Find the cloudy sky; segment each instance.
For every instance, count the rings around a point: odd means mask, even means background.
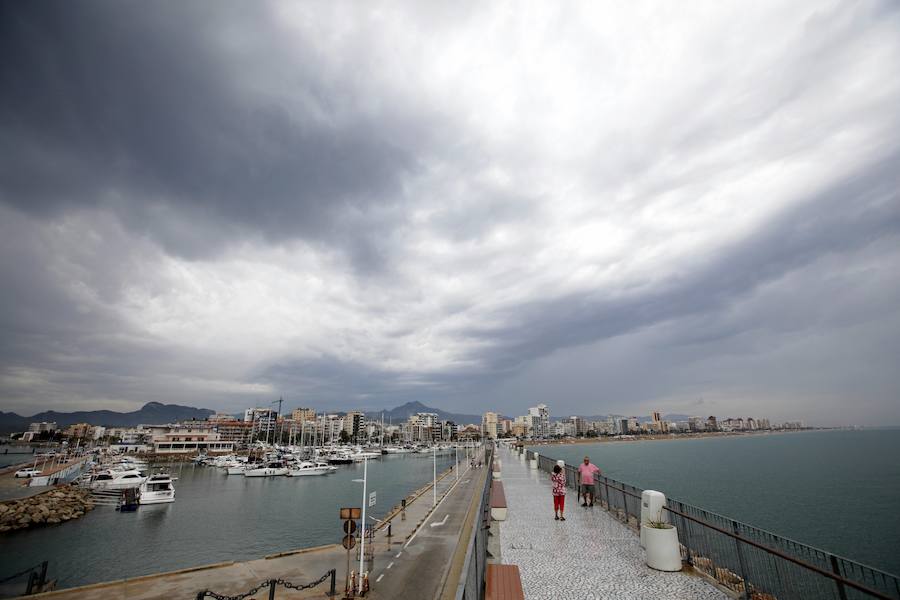
[[[131,410],[150,400],[232,410],[285,397],[287,407],[378,409],[414,400],[453,411],[519,414],[538,401],[549,404],[553,415],[662,412],[801,419],[814,424],[900,424],[900,5],[890,0],[849,2],[457,2],[453,3],[2,1],[0,17],[0,409],[27,414],[50,408]]]

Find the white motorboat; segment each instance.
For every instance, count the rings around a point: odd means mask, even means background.
[[[108,470],[97,473],[90,478],[88,485],[92,490],[120,490],[136,488],[145,482],[147,478],[138,471],[134,470],[116,471]]]
[[[174,479],[168,474],[161,473],[148,477],[146,481],[140,485],[138,501],[140,505],[167,503],[175,502],[175,492],[173,484]]]
[[[245,471],[248,465],[241,463],[237,463],[233,465],[226,467],[225,471],[227,475],[242,475]]]
[[[331,466],[326,463],[316,463],[305,461],[288,471],[287,475],[292,477],[318,475],[326,475],[336,471],[336,467]]]
[[[242,474],[246,477],[261,477],[282,476],[287,474],[289,470],[282,462],[270,462],[263,466],[255,466],[248,465]]]

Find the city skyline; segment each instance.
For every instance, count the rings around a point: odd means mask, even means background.
[[[817,425],[900,425],[900,142],[900,6],[892,2],[652,5],[470,3],[459,9],[412,3],[373,6],[269,2],[95,3],[91,2],[0,4],[0,123],[4,161],[0,162],[0,410],[28,414],[44,410],[133,410],[150,401],[236,411],[283,397],[293,405],[377,411],[415,400],[450,412],[480,414],[486,405],[506,414],[545,402],[560,414],[759,414]]]

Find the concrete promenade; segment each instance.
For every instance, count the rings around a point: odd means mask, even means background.
[[[653,570],[645,565],[637,533],[613,517],[597,504],[592,508],[582,508],[574,490],[568,490],[565,511],[566,521],[554,520],[549,474],[527,466],[517,453],[503,448],[496,454],[502,461],[502,478],[508,506],[508,519],[500,523],[501,563],[519,565],[526,599],[543,600],[575,599],[658,600],[717,600],[729,597],[704,579],[686,572],[668,573]]]
[[[459,478],[453,469],[445,473],[437,484],[438,509],[433,509],[433,492],[430,483],[413,493],[405,511],[397,511],[391,520],[391,538],[387,537],[388,528],[383,526],[375,531],[373,561],[367,561],[371,585],[369,598],[420,600],[439,597],[454,565],[454,553],[471,498],[488,469],[469,469],[461,455]],[[242,594],[267,579],[285,579],[294,584],[304,584],[317,579],[332,568],[337,570],[337,591],[340,598],[344,588],[347,554],[339,544],[277,554],[251,561],[223,563],[45,593],[34,596],[65,600],[158,600],[178,598],[191,599],[206,588],[224,596]],[[276,599],[325,598],[329,588],[327,580],[313,590],[297,592],[278,586]],[[351,553],[351,570],[359,570],[359,559],[355,548]],[[339,532],[341,524],[335,506],[335,530]],[[268,597],[266,588],[254,598]]]

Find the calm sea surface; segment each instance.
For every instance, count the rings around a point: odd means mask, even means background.
[[[174,504],[143,506],[136,511],[121,513],[110,507],[98,507],[80,519],[56,526],[1,534],[0,539],[0,578],[49,559],[50,576],[58,579],[60,588],[229,560],[248,560],[279,551],[339,542],[342,535],[338,513],[339,506],[361,506],[362,484],[352,481],[363,477],[363,464],[341,466],[333,476],[254,478],[224,475],[220,469],[187,464],[171,472],[178,477]],[[377,504],[368,513],[379,519],[409,493],[432,479],[432,456],[428,455],[394,455],[368,462],[368,491],[377,491]],[[438,473],[455,462],[453,452],[436,457]]]
[[[900,574],[900,553],[896,549],[900,533],[900,429],[849,431],[821,431],[723,438],[710,438],[538,447],[536,451],[575,465],[587,454],[608,477],[646,489],[656,489],[683,501],[894,574]]]

